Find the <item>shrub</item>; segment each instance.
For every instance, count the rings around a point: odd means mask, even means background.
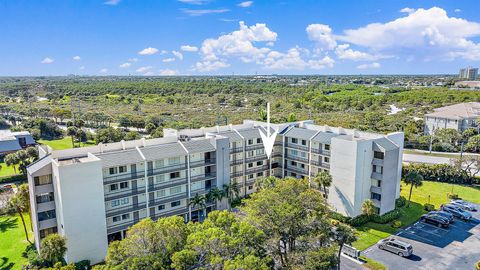
[[[448,192],[447,195],[448,198],[451,199],[458,199],[458,194],[450,192]]]
[[[479,260],[476,264],[476,270],[480,270],[480,262]]]
[[[83,261],[78,261],[80,262],[75,263],[75,269],[78,270],[88,270],[90,266],[90,261],[88,260],[81,260]]]
[[[367,223],[371,221],[372,218],[373,217],[362,214],[358,216],[353,218],[348,222],[350,226],[358,227]]]
[[[424,205],[424,210],[428,211],[432,211],[435,210],[435,206],[431,204],[427,203],[425,204]]]
[[[399,210],[397,209],[396,209],[381,215],[382,216],[377,215],[373,217],[373,221],[377,223],[384,224],[388,223],[394,220],[399,218],[401,214]]]
[[[403,225],[401,221],[399,220],[395,220],[393,221],[391,226],[394,228],[399,228]]]
[[[349,224],[352,219],[351,217],[348,217],[336,212],[332,212],[331,215],[331,217],[332,219],[340,221],[340,222]]]
[[[404,196],[400,196],[395,202],[396,208],[399,208],[405,206],[405,205],[407,201],[405,197]]]

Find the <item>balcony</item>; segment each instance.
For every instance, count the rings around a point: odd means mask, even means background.
[[[212,173],[207,173],[199,175],[193,176],[191,176],[191,182],[203,181],[206,180],[211,179],[215,179],[216,177],[216,172],[210,172]]]
[[[383,159],[373,158],[372,163],[372,165],[376,165],[383,166],[384,162],[384,161]]]
[[[54,191],[53,184],[51,183],[49,184],[35,186],[35,194],[42,194],[49,193]]]
[[[135,189],[118,190],[120,191],[113,192],[109,192],[105,194],[105,201],[108,201],[125,197],[134,196],[136,195],[145,193],[145,187],[139,187]]]
[[[37,206],[37,212],[43,212],[55,209],[55,203],[54,201],[50,201],[48,202],[38,203]]]
[[[50,228],[55,227],[57,226],[57,222],[56,218],[50,218],[52,219],[42,220],[44,221],[39,221],[39,225],[38,229],[40,230]]]
[[[308,146],[301,145],[292,143],[285,143],[285,147],[291,148],[303,151],[307,151],[308,152],[309,150]]]
[[[146,204],[144,201],[143,203],[139,203],[135,205],[129,205],[122,207],[117,207],[110,209],[106,211],[106,217],[110,217],[114,216],[131,212],[146,208]]]
[[[378,180],[383,180],[383,174],[375,172],[372,172],[371,177],[372,178]]]
[[[183,177],[182,178],[178,178],[171,180],[159,183],[153,184],[148,186],[148,191],[150,192],[159,190],[165,188],[173,187],[174,186],[183,185],[187,184],[187,178]]]
[[[175,165],[160,167],[162,168],[151,169],[147,171],[148,175],[149,176],[150,176],[167,173],[179,171],[188,169],[187,168],[186,163],[183,163],[179,164],[175,164]]]
[[[107,227],[107,234],[115,233],[116,232],[125,230],[132,226],[137,222],[133,220],[127,220],[129,221],[119,222],[113,223],[112,225],[108,226]]]
[[[267,165],[262,165],[264,166],[260,166],[252,168],[247,169],[245,173],[246,174],[248,175],[249,174],[265,171],[267,170],[267,171],[269,170],[269,166]]]
[[[308,158],[304,158],[304,157],[297,156],[290,154],[286,154],[285,157],[287,159],[301,162],[306,164],[310,163],[309,162]]]
[[[248,145],[245,150],[247,151],[251,150],[262,149],[264,148],[263,143],[259,143],[261,144]]]
[[[238,177],[243,175],[243,170],[239,171],[235,171],[230,173],[230,177]]]
[[[370,191],[374,193],[381,194],[382,192],[382,191],[381,187],[373,186],[371,186],[370,189]]]
[[[253,157],[246,158],[245,163],[253,162],[262,160],[266,160],[267,159],[267,155],[263,154],[262,155],[258,155]]]
[[[330,150],[319,149],[317,148],[312,148],[312,153],[313,153],[326,156],[330,156]]]
[[[190,162],[190,168],[200,167],[205,166],[215,165],[216,163],[216,159],[214,158],[209,158],[211,159],[207,159],[198,161]]]
[[[168,203],[179,200],[186,199],[188,196],[187,192],[184,192],[170,196],[163,197],[151,200],[149,200],[149,207],[156,206],[162,204]]]
[[[242,159],[236,159],[232,161],[230,161],[230,165],[239,165],[244,163],[243,157]]]
[[[188,208],[184,206],[185,207],[181,207],[165,210],[163,210],[156,214],[151,216],[151,218],[155,220],[159,218],[171,216],[176,216],[181,215],[188,214]]]
[[[116,183],[124,181],[131,180],[135,179],[142,178],[145,176],[144,172],[134,172],[136,173],[125,174],[112,176],[104,177],[104,184],[109,184]]]
[[[235,147],[237,148],[232,148],[230,149],[230,153],[238,153],[243,152],[243,147]]]
[[[284,169],[300,174],[309,176],[308,175],[308,170],[306,168],[304,169],[294,166],[286,166],[286,168]]]

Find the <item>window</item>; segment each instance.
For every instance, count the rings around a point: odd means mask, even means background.
[[[291,154],[295,156],[297,156],[298,155],[298,151],[296,150],[290,150]]]
[[[113,222],[117,222],[121,220],[120,217],[121,216],[114,216],[112,219]]]
[[[158,168],[164,167],[164,160],[162,159],[160,160],[156,160],[155,163],[155,167]]]
[[[297,166],[297,162],[293,161],[291,161],[291,165],[293,166]]]
[[[263,143],[262,142],[261,138],[257,138],[257,144]]]
[[[159,190],[155,193],[157,193],[157,197],[163,197],[167,194],[166,193],[165,189],[161,189],[163,190]]]
[[[123,199],[112,200],[111,203],[111,207],[116,207],[120,205],[124,205],[129,203],[129,198],[121,198]]]
[[[248,163],[248,168],[252,168],[253,167],[253,163]]]
[[[253,139],[249,139],[248,141],[248,145],[252,145],[253,143]]]
[[[160,211],[165,209],[165,205],[159,205],[158,208],[159,212]]]
[[[297,144],[298,144],[298,139],[296,138],[292,138],[291,141],[292,143]]]
[[[52,178],[51,175],[43,175],[45,176],[40,176],[34,177],[34,181],[36,186],[44,185],[53,183],[52,182]]]
[[[129,182],[127,181],[125,182],[121,182],[120,185],[120,189],[125,189],[129,187]]]
[[[180,157],[173,157],[175,158],[170,158],[168,159],[169,165],[181,164],[180,163]]]
[[[43,203],[47,202],[54,201],[54,196],[53,192],[48,193],[42,194],[36,196],[36,202],[39,203]]]
[[[251,184],[249,187],[248,185],[248,190],[252,190],[253,188],[253,186]]]
[[[253,157],[255,152],[253,151],[248,151],[247,153],[247,157]]]
[[[330,159],[329,157],[324,157],[323,159],[325,163],[329,163]]]
[[[263,177],[263,172],[259,172],[258,174],[257,172],[257,177]]]
[[[116,174],[117,172],[117,168],[116,167],[113,167],[109,168],[109,174],[112,175]]]
[[[182,188],[181,186],[177,186],[175,187],[171,187],[170,190],[170,195],[174,195],[182,192]]]
[[[180,172],[172,172],[174,173],[170,173],[170,179],[173,179],[181,177],[180,176]]]
[[[254,178],[254,174],[250,174],[249,176],[248,174],[248,179],[253,179]]]
[[[126,214],[124,214],[121,216],[123,221],[124,220],[125,220],[130,218],[130,214],[128,213]]]
[[[381,201],[381,194],[375,193],[372,192],[371,195],[371,199],[375,199],[376,200]]]
[[[203,187],[203,182],[199,181],[200,182],[195,182],[191,184],[191,189],[194,190],[198,190],[203,188],[204,186]]]
[[[41,221],[47,220],[50,219],[56,218],[56,214],[55,210],[51,210],[47,211],[38,213],[38,220]]]
[[[123,173],[127,172],[127,166],[119,166],[119,173]]]
[[[301,163],[300,166],[303,170],[305,168],[305,164]]]
[[[171,207],[176,207],[181,205],[181,202],[180,201],[176,201],[171,203]]]
[[[263,161],[257,161],[256,165],[258,166],[262,166],[263,165]]]
[[[261,155],[265,153],[263,147],[262,149],[258,149],[255,151],[257,155]]]
[[[330,144],[325,144],[324,146],[324,150],[328,150],[326,151],[330,150]]]
[[[110,191],[114,191],[118,189],[118,185],[116,184],[111,184],[109,187]]]
[[[165,176],[164,174],[160,174],[160,175],[155,176],[155,182],[158,183],[156,184],[161,183],[165,181]]]
[[[373,165],[373,172],[383,174],[383,166]]]
[[[49,228],[40,230],[40,238],[44,238],[49,235],[55,233],[57,233],[57,227],[51,227],[53,228]]]
[[[120,200],[120,204],[123,205],[130,203],[129,202],[129,198],[123,198]]]
[[[24,137],[19,137],[18,140],[21,147],[25,147],[26,145],[26,138]]]
[[[302,140],[302,145],[306,145],[306,140]]]
[[[374,158],[379,159],[384,159],[384,154],[383,152],[375,151],[374,152]]]

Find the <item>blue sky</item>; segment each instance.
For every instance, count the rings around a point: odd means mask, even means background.
[[[69,74],[90,75],[205,75],[228,74],[421,74],[456,73],[461,66],[480,66],[480,15],[478,11],[478,1],[342,1],[286,0],[280,1],[176,0],[98,0],[56,1],[4,0],[0,2],[0,75],[65,75]]]

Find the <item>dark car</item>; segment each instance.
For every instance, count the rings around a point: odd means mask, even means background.
[[[429,215],[438,215],[445,218],[450,222],[448,223],[453,223],[454,221],[454,216],[450,213],[443,211],[432,211],[427,214]]]
[[[423,222],[427,223],[440,227],[448,227],[449,225],[449,220],[441,216],[433,214],[434,215],[425,214],[421,216],[420,220]]]
[[[442,205],[441,208],[442,210],[452,214],[455,218],[457,218],[465,220],[470,220],[472,217],[471,213],[465,211],[453,205],[449,204],[445,205]]]

